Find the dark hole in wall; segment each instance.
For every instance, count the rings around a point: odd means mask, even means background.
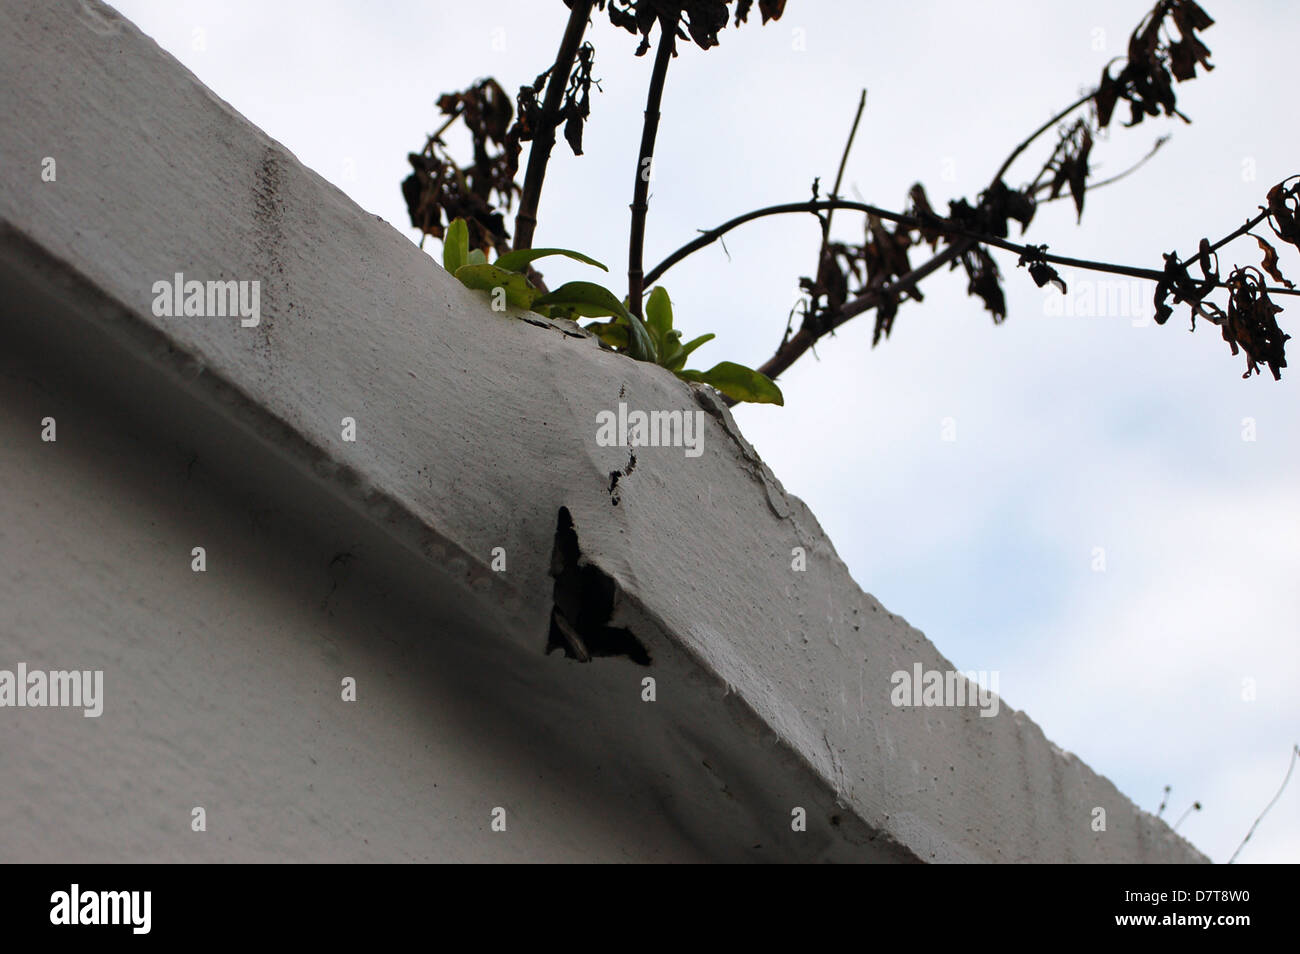
[[[560,507],[550,573],[555,578],[553,603],[546,653],[561,649],[566,657],[588,662],[595,657],[623,656],[642,666],[649,666],[652,660],[644,645],[627,629],[607,625],[613,614],[617,587],[613,579],[599,568],[591,564],[581,565],[581,553],[571,515],[566,507]]]
[[[631,453],[629,458],[629,462],[624,469],[611,471],[609,475],[610,479],[608,490],[613,505],[618,507],[620,500],[620,494],[618,489],[618,485],[621,478],[625,476],[630,476],[636,467],[637,461],[635,454]]]

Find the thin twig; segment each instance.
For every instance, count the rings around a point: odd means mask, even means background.
[[[838,199],[844,172],[866,103],[867,91],[864,87],[861,94],[852,126],[843,150],[835,181],[830,197]],[[829,240],[833,209],[828,211],[823,221],[823,231],[822,254],[824,254]]]
[[[823,329],[815,330],[806,323],[792,336],[786,338],[773,356],[757,370],[774,380],[787,369],[824,334],[834,330],[858,314],[877,306],[884,297],[914,290],[916,284],[968,249],[974,242],[961,238],[924,263],[890,284],[873,289],[846,303],[835,315],[831,323]]]
[[[659,22],[660,36],[648,91],[640,149],[638,155],[629,242],[629,311],[638,318],[642,315],[642,291],[645,286],[642,265],[645,223],[648,206],[649,182],[653,167],[653,156],[660,114],[660,108],[667,70],[674,48],[676,23],[662,17]]]
[[[1095,89],[1059,112],[1048,120],[1028,137],[1016,146],[996,172],[992,180],[993,184],[1001,180],[1015,160],[1041,135],[1063,120],[1072,112],[1092,99],[1096,93]]]
[[[943,251],[890,286],[869,290],[841,306],[831,320],[814,329],[806,319],[798,333],[791,336],[789,326],[776,353],[758,369],[774,379],[817,342],[820,336],[834,330],[856,315],[878,306],[886,294],[903,294],[918,281],[964,253],[981,241],[1024,254],[1024,249],[1011,243],[979,236],[966,230],[940,229],[951,236],[962,235],[960,239],[952,240]],[[772,207],[731,220],[718,228],[704,233],[697,239],[673,253],[653,270],[647,280],[653,281],[674,264],[695,251],[706,246],[729,230],[761,216],[795,210],[782,207]],[[1039,137],[1080,107],[1092,100],[1098,91],[1094,88],[1054,115],[1013,148],[992,178],[990,188],[1000,182],[1016,159]],[[1047,261],[1083,268],[1094,268],[1158,281],[1165,277],[1163,272],[1127,268],[1045,255]],[[1115,176],[1089,186],[1099,188],[1120,180],[1140,167],[1156,153],[1168,136],[1157,140],[1151,151],[1132,167]],[[916,220],[858,203],[856,208],[884,219],[910,225]],[[1235,237],[1246,232],[1266,216],[1262,216],[1212,248],[1217,249]],[[823,220],[823,251],[828,237],[830,211]],[[1282,289],[1267,289],[1284,294],[1295,293]],[[816,211],[805,206],[803,211]]]
[[[1162,800],[1157,810],[1156,817],[1159,818],[1167,806],[1168,798],[1171,791],[1171,785],[1167,784],[1163,790]]]
[[[876,306],[888,296],[915,291],[914,285],[964,253],[977,243],[971,239],[961,238],[947,246],[924,263],[899,278],[893,283],[869,290],[858,296],[845,302],[836,313],[827,330],[835,330],[852,318]]]
[[[1135,163],[1121,172],[1108,178],[1087,185],[1087,192],[1091,193],[1106,186],[1120,181],[1143,167],[1160,149],[1171,137],[1167,135],[1156,138],[1152,149]],[[1035,200],[1040,204],[1067,198],[1070,193],[1063,191],[1056,196],[1041,200]],[[1044,182],[1034,188],[1035,193],[1051,189],[1051,184]]]
[[[1270,213],[1269,209],[1263,209],[1260,213],[1237,229],[1209,247],[1209,252],[1213,253],[1237,238],[1246,234],[1252,229],[1269,217]],[[1300,292],[1287,292],[1279,289],[1265,288],[1270,293],[1280,291],[1284,293],[1296,294]],[[1198,257],[1199,253],[1188,257],[1183,264],[1189,263]]]
[[[1202,807],[1200,801],[1195,801],[1179,818],[1177,822],[1172,826],[1172,830],[1176,831],[1181,824],[1192,811],[1200,811]]]
[[[426,145],[423,151],[425,155],[432,155],[432,148],[435,142],[439,141],[441,134],[447,130],[463,113],[463,106],[458,106],[438,129],[427,137]]]
[[[588,23],[593,0],[575,0],[572,5],[568,22],[555,62],[552,66],[538,127],[531,145],[515,228],[514,250],[530,249],[537,222],[536,216],[546,169],[555,141],[555,132],[558,127],[561,101],[568,85],[575,57]]]
[[[813,328],[807,320],[792,337],[788,326],[776,353],[758,369],[773,379],[786,370],[823,335],[836,329],[854,316],[878,306],[887,294],[903,295],[914,284],[981,242],[1023,255],[1029,247],[965,229],[941,221],[925,223],[950,236],[950,243],[942,252],[887,287],[868,290],[840,307],[830,321]],[[834,208],[853,209],[914,228],[922,225],[915,217],[895,213],[859,202],[846,202],[833,193],[830,200],[773,206],[747,213],[703,233],[662,260],[644,279],[651,284],[678,262],[720,238],[734,228],[763,216],[801,212],[817,214],[823,225],[823,252],[828,239],[830,214]],[[1166,278],[1164,271],[1043,254],[1041,259],[1049,263],[1158,281]],[[1096,96],[1095,88],[1054,115],[1014,148],[992,178],[995,185],[1033,141]],[[1150,151],[1137,163],[1117,175],[1087,186],[1094,190],[1119,181],[1145,164],[1167,142],[1168,136],[1158,138]],[[1213,252],[1246,233],[1268,217],[1267,209],[1246,222],[1243,226],[1210,247]],[[1266,287],[1269,294],[1298,295],[1300,290]],[[1031,190],[1035,192],[1051,186],[1045,183]],[[1183,268],[1198,256],[1190,256],[1183,264]],[[1227,287],[1227,283],[1219,280],[1215,287]],[[841,183],[837,175],[836,194]]]
[[[929,227],[959,237],[931,259],[889,285],[867,291],[842,305],[830,321],[815,329],[806,322],[795,334],[786,336],[773,356],[757,369],[774,380],[815,344],[821,336],[836,329],[858,314],[876,307],[888,295],[903,294],[918,282],[976,245],[982,243],[1022,254],[1029,250],[1028,246],[961,228],[941,220],[924,223]],[[817,212],[832,206],[860,211],[916,228],[922,224],[918,219],[858,202],[839,200],[820,200],[774,206],[746,213],[708,231],[670,255],[647,275],[647,282],[652,282],[674,264],[740,225],[768,215]],[[1044,262],[1123,275],[1160,282],[1166,278],[1164,271],[1043,254]],[[1210,248],[1214,251],[1258,225],[1268,214],[1266,209]],[[1270,287],[1265,289],[1269,294],[1300,295],[1300,289]],[[1219,280],[1215,287],[1227,287],[1227,282]]]
[[[1285,777],[1281,786],[1276,794],[1252,825],[1241,843],[1228,861],[1229,864],[1233,863],[1242,849],[1252,836],[1260,823],[1269,810],[1275,805],[1289,781],[1295,766],[1297,755],[1300,755],[1300,743],[1293,746],[1290,763]]]
[[[939,217],[923,220],[917,217],[850,200],[824,199],[775,205],[752,211],[732,219],[713,229],[707,231],[669,256],[647,274],[646,281],[651,282],[661,276],[667,269],[695,251],[710,244],[738,226],[762,217],[795,213],[817,213],[832,208],[858,211],[915,229],[929,228],[951,236],[962,236],[987,245],[1024,255],[1033,249],[1036,257],[1038,246],[1031,246],[966,228]],[[1040,257],[1043,262],[1158,281],[1165,280],[1165,271],[1115,263],[1081,259],[1045,253]],[[1269,215],[1265,210],[1210,248],[1214,251],[1253,228]],[[1300,289],[1265,287],[1269,294],[1300,295]],[[1214,287],[1227,287],[1228,283],[1220,279]],[[1186,261],[1193,261],[1198,256],[1192,255]]]

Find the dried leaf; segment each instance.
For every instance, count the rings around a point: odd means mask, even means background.
[[[533,85],[520,87],[516,97],[516,120],[510,132],[519,142],[532,141],[536,135],[541,121],[542,105],[538,98],[542,93],[551,70],[549,69],[538,75]]]
[[[1262,267],[1273,279],[1285,285],[1289,288],[1295,288],[1294,284],[1283,275],[1278,264],[1278,253],[1272,245],[1262,238],[1252,234],[1264,255]]]
[[[718,32],[726,26],[729,18],[728,5],[733,0],[595,0],[596,9],[605,10],[614,26],[643,37],[635,55],[642,56],[649,48],[649,34],[656,23],[670,24],[677,38],[693,40],[702,50],[718,45]],[[779,19],[784,11],[785,0],[758,0],[763,23]],[[754,0],[736,0],[735,21],[737,26],[746,21]],[[572,0],[564,0],[569,6]]]
[[[1068,292],[1066,284],[1054,267],[1045,261],[1046,245],[1037,246],[1029,245],[1019,258],[1018,267],[1027,266],[1031,277],[1039,288],[1043,287],[1050,282],[1064,294]]]
[[[1085,125],[1082,130],[1081,141],[1077,151],[1071,158],[1067,175],[1072,198],[1076,208],[1077,220],[1081,221],[1085,197],[1087,178],[1089,174],[1088,157],[1093,144],[1092,136]]]
[[[1227,318],[1222,327],[1222,336],[1229,344],[1234,355],[1238,353],[1238,344],[1247,354],[1247,369],[1243,377],[1260,372],[1259,364],[1267,365],[1275,380],[1280,380],[1280,370],[1287,366],[1285,355],[1285,342],[1291,337],[1281,332],[1274,316],[1283,309],[1270,301],[1260,275],[1251,267],[1237,269],[1229,276],[1228,283],[1230,294]]]
[[[883,294],[876,310],[876,318],[873,333],[872,346],[875,347],[883,338],[887,338],[891,332],[893,323],[897,313],[899,301],[896,295]]]
[[[1171,70],[1176,80],[1181,82],[1194,78],[1196,65],[1200,64],[1208,71],[1214,69],[1208,58],[1211,51],[1194,36],[1189,36],[1170,45],[1169,53]]]
[[[443,114],[460,120],[470,132],[474,161],[461,167],[451,157],[441,139],[431,136],[422,153],[412,153],[407,157],[414,171],[401,185],[413,226],[425,233],[441,239],[445,222],[460,218],[466,219],[471,248],[501,252],[508,248],[508,237],[501,209],[509,209],[515,195],[521,190],[515,181],[520,145],[510,100],[496,81],[488,78],[463,91],[443,94],[436,103]]]
[[[1109,125],[1115,107],[1118,101],[1121,89],[1121,85],[1117,79],[1110,76],[1108,65],[1103,71],[1102,79],[1094,96],[1094,104],[1097,111],[1097,123],[1099,128],[1104,128]]]
[[[1098,128],[1105,128],[1110,122],[1118,99],[1128,100],[1130,107],[1130,126],[1140,124],[1146,116],[1175,115],[1177,111],[1173,82],[1193,79],[1198,64],[1209,70],[1213,68],[1209,61],[1210,51],[1195,34],[1215,23],[1199,6],[1190,0],[1159,0],[1129,38],[1127,61],[1119,73],[1112,77],[1107,66],[1094,96]],[[1165,19],[1172,19],[1181,37],[1176,41],[1170,40],[1171,30]]]
[[[1289,179],[1272,186],[1267,195],[1268,209],[1270,214],[1269,225],[1280,239],[1300,248],[1300,196],[1296,195],[1300,187],[1300,183],[1288,190],[1285,186]]]
[[[980,297],[986,308],[993,316],[995,324],[1003,322],[1006,316],[1006,303],[999,279],[999,272],[996,264],[985,246],[980,245],[973,248],[962,255],[960,261],[967,274],[968,280],[968,293]]]
[[[913,185],[909,191],[910,209],[910,214],[924,223],[937,222],[941,221],[931,206],[922,184],[918,182]],[[946,236],[941,229],[927,224],[923,224],[919,230],[922,241],[929,243],[933,251],[937,248],[938,242]]]
[[[784,11],[786,0],[759,0],[759,7],[762,18],[762,23],[766,24],[769,20],[778,20]],[[747,17],[752,4],[752,0],[738,0],[735,18],[736,25],[747,21]]]
[[[1188,303],[1192,309],[1193,329],[1196,313],[1204,314],[1202,302],[1205,297],[1218,286],[1217,268],[1212,270],[1208,239],[1201,239],[1198,255],[1187,263],[1180,263],[1178,253],[1166,253],[1162,279],[1157,284],[1154,298],[1155,310],[1155,319],[1158,324],[1164,324],[1174,311],[1165,301],[1172,295],[1174,303]],[[1205,280],[1198,282],[1187,273],[1187,266],[1192,260],[1199,263]]]

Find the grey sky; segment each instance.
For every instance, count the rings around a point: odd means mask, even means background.
[[[941,273],[925,284],[926,302],[902,307],[891,339],[872,351],[870,314],[851,323],[781,378],[787,407],[740,407],[736,418],[786,487],[809,502],[861,586],[924,631],[959,669],[1000,670],[1002,697],[1150,811],[1171,782],[1173,819],[1196,798],[1205,806],[1179,829],[1217,861],[1225,861],[1280,782],[1299,729],[1300,409],[1295,398],[1300,361],[1277,383],[1268,374],[1243,382],[1244,364],[1207,324],[1191,335],[1183,309],[1163,328],[1150,324],[1151,283],[1138,282],[1139,308],[1115,317],[1048,315],[1046,294],[999,252],[1010,317],[996,329],[958,273]],[[708,54],[685,44],[667,79],[647,234],[647,265],[708,227],[755,206],[806,198],[814,175],[831,182],[861,86],[870,96],[845,183],[866,201],[901,210],[911,183],[923,181],[935,206],[978,192],[1015,142],[1094,82],[1150,5],[1144,0],[871,3],[791,0],[780,23],[726,29]],[[511,91],[548,67],[565,20],[560,0],[366,3],[294,0],[116,0],[115,5],[220,95],[331,182],[414,239],[398,186],[409,170],[404,157],[436,126],[435,97],[490,73]],[[1298,29],[1293,7],[1265,0],[1205,0],[1215,71],[1178,87],[1179,106],[1195,123],[1157,120],[1113,132],[1092,154],[1102,176],[1121,170],[1166,132],[1174,138],[1143,172],[1089,196],[1081,227],[1067,201],[1042,208],[1027,236],[1059,253],[1160,268],[1161,254],[1227,233],[1253,212],[1272,183],[1300,170],[1300,138],[1289,102]],[[596,93],[582,159],[558,145],[544,192],[536,244],[579,248],[621,271],[649,57],[633,58],[636,39],[597,20]],[[787,217],[754,224],[695,256],[664,278],[685,334],[718,333],[693,363],[762,362],[778,343],[801,276],[813,269],[817,231],[810,217]],[[1291,786],[1242,854],[1242,861],[1300,861],[1300,785]],[[1223,268],[1259,262],[1249,240],[1222,255]],[[1074,296],[1107,277],[1062,270]],[[1035,174],[1041,150],[1011,169],[1013,186]],[[836,233],[859,241],[861,217],[839,214]],[[577,264],[549,266],[548,280],[591,277]],[[1285,248],[1281,267],[1300,281],[1300,256]],[[1283,329],[1293,329],[1300,301],[1284,300]],[[940,440],[943,419],[952,417],[957,440]],[[1105,572],[1093,571],[1094,547],[1105,548]],[[1244,418],[1254,419],[1257,440],[1242,440]],[[1242,700],[1245,679],[1256,680],[1256,701]]]

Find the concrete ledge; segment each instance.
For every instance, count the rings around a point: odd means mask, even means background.
[[[149,421],[151,439],[189,448],[217,474],[255,490],[305,527],[326,560],[346,543],[361,571],[468,646],[464,671],[482,693],[580,750],[587,743],[608,755],[607,770],[647,799],[624,808],[623,825],[668,826],[704,857],[891,861],[1202,862],[1206,858],[1070,754],[1055,748],[1029,718],[1004,706],[990,719],[973,708],[892,706],[892,672],[953,669],[924,636],[858,588],[810,511],[782,488],[711,393],[604,350],[572,324],[492,311],[389,225],[367,214],[230,108],[110,8],[89,0],[0,7],[0,78],[16,99],[0,136],[0,279],[7,302],[4,335],[40,369],[71,368],[87,389],[114,392],[123,420]],[[613,584],[609,629],[630,632],[652,663],[601,657],[583,666],[547,650],[556,598],[557,522],[566,512],[581,554],[570,570],[594,566]],[[260,282],[259,323],[245,328],[237,317],[156,317],[154,285],[179,273],[187,279]],[[620,406],[703,415],[703,455],[689,458],[680,447],[603,447],[596,442],[597,415]],[[32,776],[4,798],[35,798],[41,779]],[[266,726],[285,749],[299,744],[291,730]],[[807,832],[791,832],[792,808],[807,810]],[[656,679],[657,702],[640,701],[644,677]],[[57,181],[40,179],[45,156],[57,160]],[[806,553],[807,571],[791,572],[794,548]],[[22,589],[9,589],[0,605],[21,606]],[[21,752],[43,743],[6,733]],[[355,420],[356,441],[341,439],[344,418]],[[1105,809],[1106,831],[1093,831],[1094,808]],[[492,569],[496,547],[506,554],[506,572]],[[8,652],[27,652],[20,636],[9,636]]]

